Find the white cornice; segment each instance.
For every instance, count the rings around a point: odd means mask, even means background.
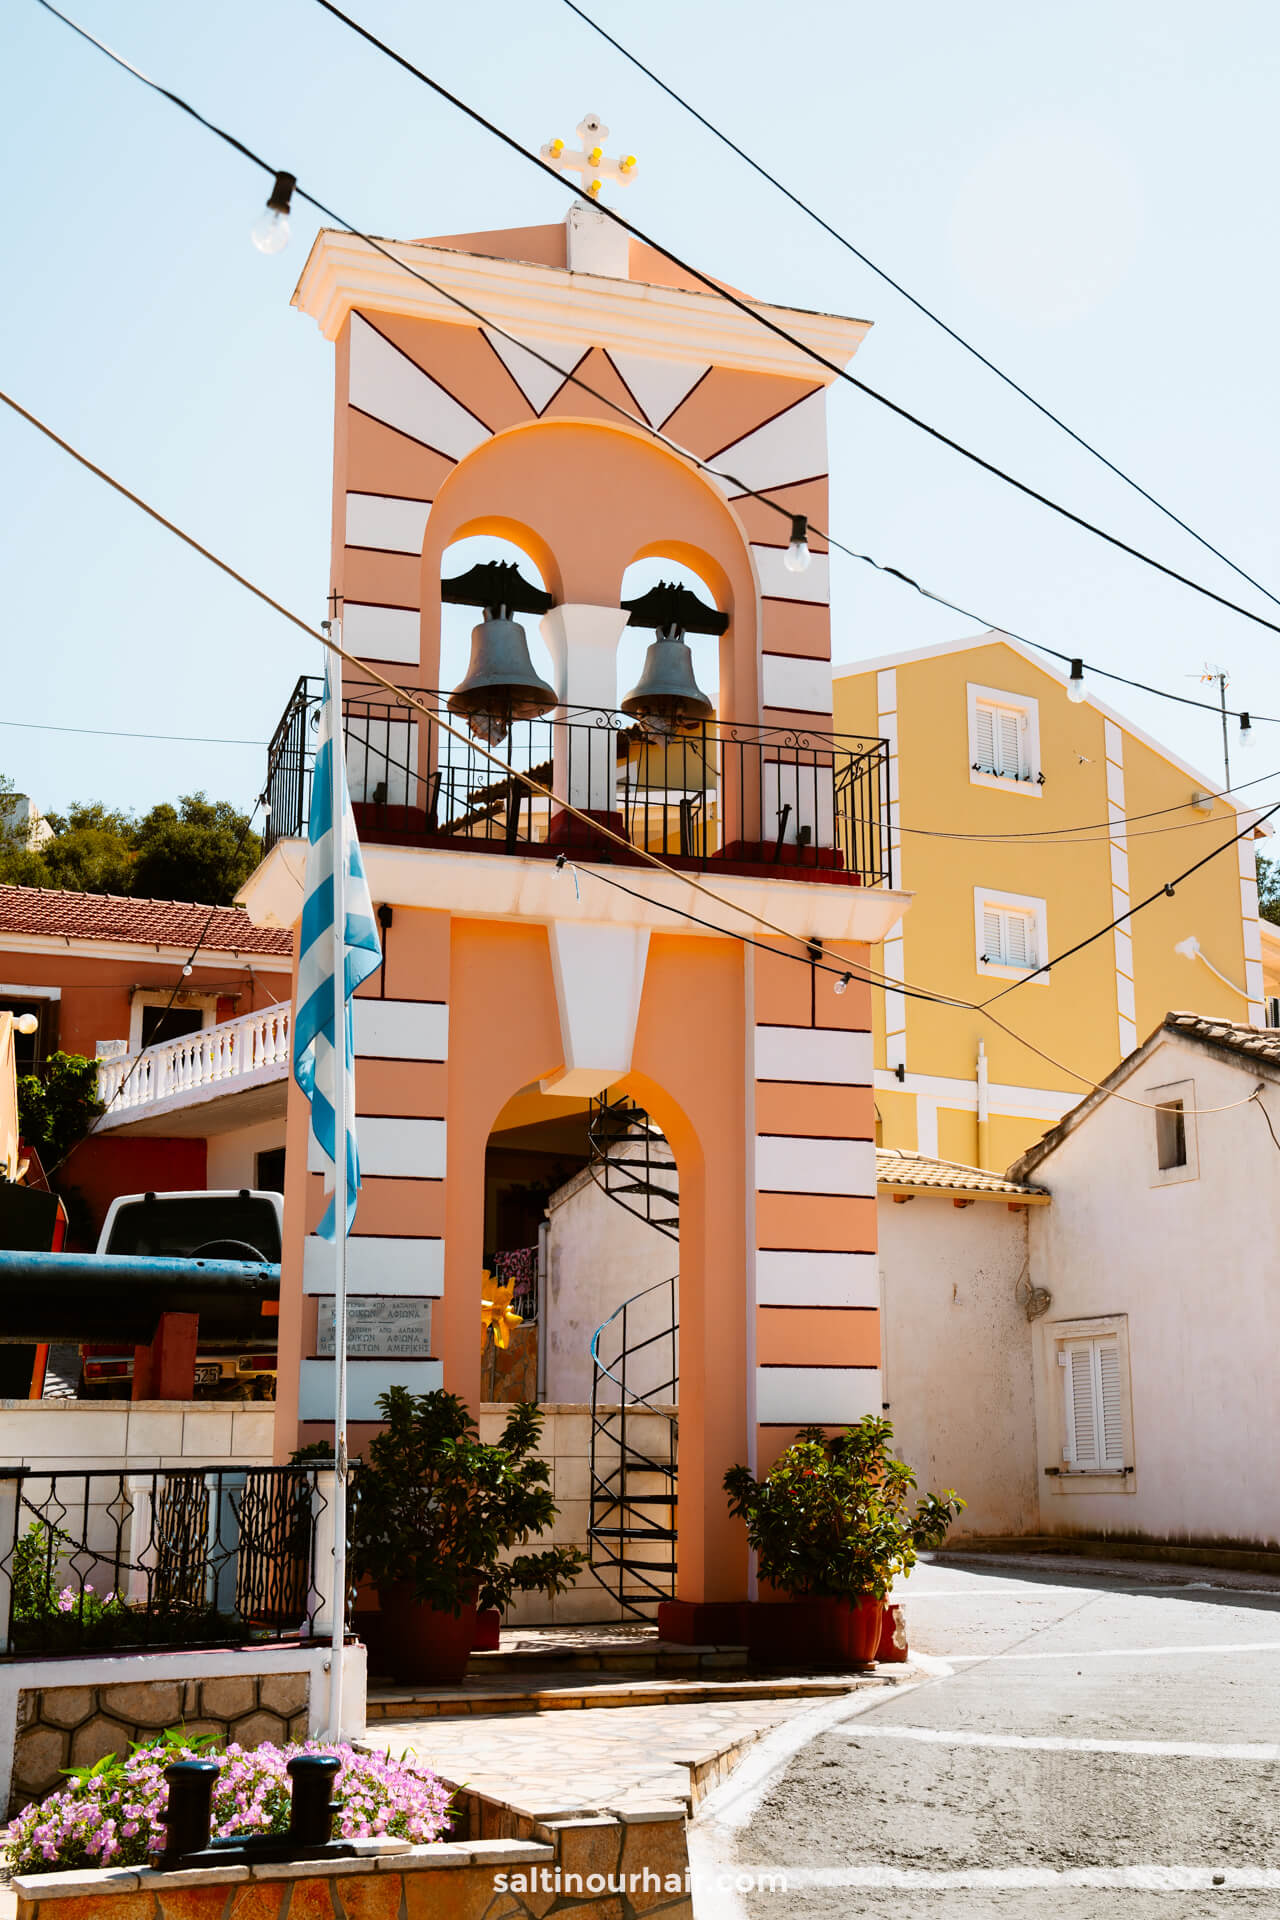
[[[527,920],[544,923],[576,920],[706,937],[707,930],[688,916],[716,921],[728,936],[760,934],[759,916],[785,927],[796,939],[878,944],[893,930],[911,903],[911,894],[889,890],[706,872],[695,877],[713,888],[723,905],[711,902],[676,872],[628,869],[629,893],[605,884],[591,885],[592,865],[578,862],[579,885],[547,858],[462,852],[437,848],[396,848],[364,842],[362,851],[372,898],[411,908],[447,909],[456,916]],[[292,926],[301,914],[306,846],[301,840],[279,840],[236,896],[257,925]]]
[[[836,375],[715,294],[603,276],[570,273],[564,269],[409,242],[380,242],[388,252],[445,290],[441,293],[398,269],[364,240],[335,230],[320,230],[292,298],[292,304],[315,319],[327,339],[336,340],[353,308],[475,327],[479,323],[446,295],[464,300],[487,323],[522,338],[600,346],[657,358],[830,383]],[[869,322],[752,302],[754,309],[841,367],[851,359],[871,326]]]
[[[0,935],[0,951],[18,954],[53,955],[104,960],[127,960],[146,965],[184,965],[192,961],[191,948],[140,941],[133,942],[58,935],[36,935],[2,931]],[[202,967],[222,967],[230,963],[257,971],[290,974],[292,966],[291,955],[263,953],[253,950],[204,946],[197,951],[193,964]]]

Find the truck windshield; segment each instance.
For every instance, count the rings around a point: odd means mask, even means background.
[[[215,1243],[242,1242],[265,1261],[280,1262],[281,1246],[277,1212],[270,1202],[258,1197],[210,1193],[139,1201],[120,1208],[113,1223],[107,1253],[148,1257],[194,1254],[201,1247]]]

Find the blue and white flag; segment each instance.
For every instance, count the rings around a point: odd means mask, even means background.
[[[335,729],[333,682],[338,676],[327,666],[312,785],[293,1050],[293,1074],[311,1105],[311,1132],[328,1164],[326,1188],[333,1187],[336,1152],[334,1017],[335,997],[333,760]],[[344,763],[340,766],[342,822],[339,838],[346,860],[344,967],[345,1032],[343,1037],[347,1112],[344,1116],[347,1185],[346,1232],[354,1219],[360,1177],[353,1103],[354,1049],[351,998],[357,986],[381,964],[381,948],[351,810]],[[335,1240],[335,1208],[331,1201],[316,1231],[325,1239]]]

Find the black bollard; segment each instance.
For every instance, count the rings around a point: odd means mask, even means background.
[[[173,1763],[164,1770],[169,1789],[168,1805],[163,1820],[168,1832],[160,1863],[162,1868],[174,1866],[181,1858],[208,1848],[210,1841],[213,1791],[220,1769],[218,1762],[211,1760],[190,1760]]]
[[[288,1761],[287,1769],[292,1781],[292,1794],[289,1835],[290,1842],[300,1848],[326,1847],[331,1841],[333,1816],[339,1806],[331,1798],[333,1783],[342,1763],[337,1756],[321,1754],[301,1754]]]

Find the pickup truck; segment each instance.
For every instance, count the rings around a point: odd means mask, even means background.
[[[96,1247],[97,1254],[153,1256],[180,1255],[199,1259],[281,1262],[284,1201],[279,1193],[257,1189],[182,1191],[123,1195],[112,1201]],[[219,1343],[198,1349],[195,1379],[197,1396],[214,1398],[273,1399],[277,1358],[273,1337],[251,1350]],[[133,1371],[132,1350],[85,1347],[81,1397],[116,1397],[127,1390]]]

